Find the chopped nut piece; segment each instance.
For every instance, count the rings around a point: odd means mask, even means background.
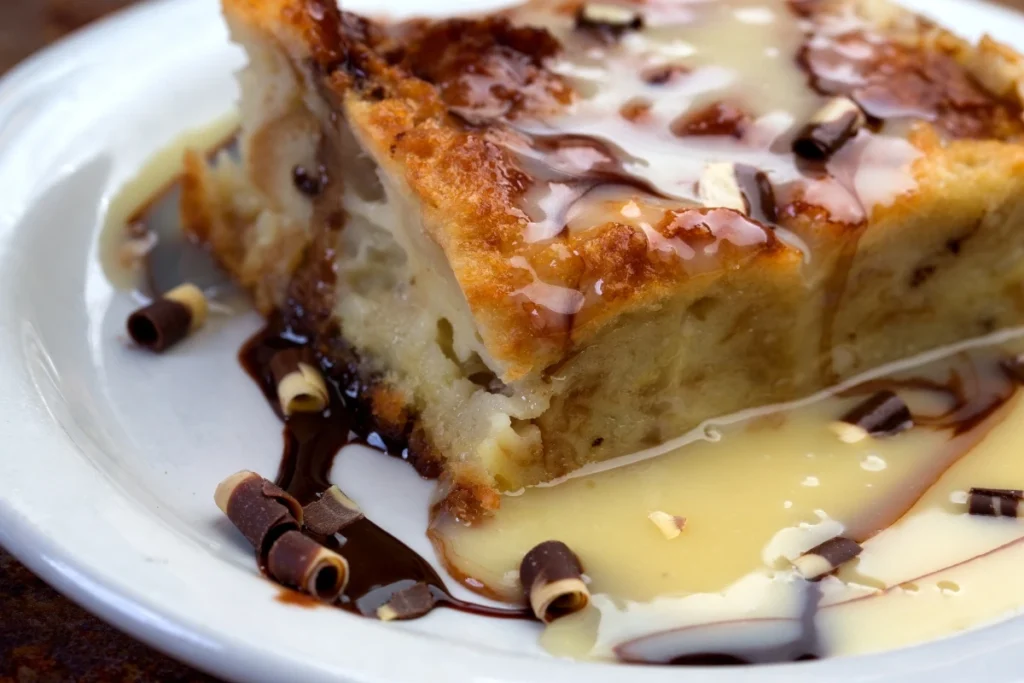
[[[731,209],[746,215],[749,210],[748,203],[738,181],[735,164],[730,163],[711,163],[706,165],[698,184],[698,194],[701,201],[706,207]]]
[[[281,409],[285,417],[296,413],[315,413],[323,411],[329,405],[329,393],[324,379],[319,370],[307,360],[305,351],[297,348],[278,352],[270,362],[271,372],[277,385],[277,391]]]
[[[208,313],[208,303],[201,289],[191,284],[183,284],[135,312],[129,318],[127,324],[128,333],[136,344],[158,353],[170,348],[197,330],[205,323]]]
[[[681,535],[687,520],[683,517],[671,515],[662,511],[654,511],[647,516],[655,525],[668,541],[676,538]]]
[[[607,31],[617,36],[629,30],[640,30],[643,26],[643,18],[642,14],[630,8],[618,5],[602,3],[585,3],[578,11],[576,17],[576,27],[583,29],[594,29]]]

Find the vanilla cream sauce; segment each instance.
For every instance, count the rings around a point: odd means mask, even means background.
[[[577,135],[605,141],[617,154],[624,170],[664,195],[700,206],[696,185],[708,164],[726,162],[749,165],[765,173],[781,196],[810,195],[809,201],[828,210],[837,221],[859,223],[874,209],[915,188],[911,165],[920,156],[911,144],[885,126],[878,132],[865,132],[853,151],[829,164],[829,177],[810,179],[789,147],[794,130],[811,118],[828,100],[809,85],[809,75],[798,59],[805,43],[814,47],[815,63],[835,79],[840,69],[850,74],[846,82],[854,83],[874,55],[877,38],[866,23],[854,17],[819,18],[818,23],[798,17],[784,0],[732,0],[715,2],[654,3],[630,6],[641,11],[646,25],[639,31],[626,31],[617,41],[601,42],[574,28],[573,18],[552,5],[542,12],[536,5],[511,13],[515,20],[547,27],[562,43],[565,50],[547,66],[572,84],[578,98],[568,109],[536,120],[516,121],[514,126],[533,135]],[[546,240],[559,232],[550,222],[553,203],[589,204],[587,197],[572,196],[568,185],[540,183],[523,206],[530,219],[525,237],[528,242]],[[754,119],[735,135],[676,135],[672,124],[717,103],[735,104]],[[559,159],[559,169],[587,172],[595,158]],[[652,82],[648,74],[668,68],[669,78]]]
[[[552,485],[531,488],[505,497],[497,514],[468,528],[441,514],[430,533],[447,566],[469,588],[508,600],[521,600],[517,563],[530,548],[550,538],[566,542],[582,560],[595,599],[585,612],[552,623],[541,641],[554,654],[588,658],[666,661],[687,653],[743,650],[744,644],[761,649],[782,634],[800,630],[808,583],[797,577],[789,561],[840,533],[863,543],[863,555],[817,585],[822,595],[813,619],[821,654],[828,656],[891,649],[979,625],[1024,607],[1024,583],[1014,578],[1024,551],[1024,521],[968,516],[965,492],[972,487],[1024,487],[1024,461],[1019,457],[1024,408],[1013,385],[999,370],[998,360],[1024,348],[1021,340],[976,348],[921,366],[903,365],[894,376],[947,382],[959,376],[967,392],[994,410],[978,412],[973,427],[959,432],[950,425],[921,425],[897,436],[844,444],[828,425],[869,393],[842,397],[834,393],[778,411],[756,411],[742,420],[707,425],[678,449],[619,466],[610,463]],[[902,387],[898,391],[922,423],[951,409],[951,395]],[[687,519],[681,535],[669,540],[647,517],[656,510]]]

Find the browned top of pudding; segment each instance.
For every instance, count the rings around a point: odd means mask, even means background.
[[[866,234],[887,235],[922,207],[955,206],[969,193],[986,192],[1024,169],[1022,106],[1024,64],[1015,53],[987,39],[977,49],[917,16],[882,1],[660,0],[604,3],[540,0],[491,16],[383,24],[340,12],[327,0],[228,0],[228,17],[272,33],[307,72],[312,87],[325,88],[369,154],[418,206],[428,235],[438,244],[472,311],[484,345],[506,380],[542,373],[582,347],[621,315],[657,307],[673,296],[698,300],[713,284],[738,272],[750,274],[749,286],[777,288],[780,296],[800,296],[835,267],[849,242]],[[865,124],[823,161],[800,160],[792,151],[794,139],[832,97],[846,95],[865,112]],[[722,197],[712,176],[734,178],[739,200]]]

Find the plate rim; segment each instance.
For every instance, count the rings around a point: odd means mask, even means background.
[[[338,630],[361,632],[357,639],[378,641],[389,651],[407,655],[344,665],[344,669],[326,669],[318,663],[282,657],[281,653],[171,613],[164,602],[130,592],[113,565],[81,564],[52,529],[21,514],[14,503],[26,495],[20,490],[40,492],[41,483],[22,481],[13,494],[6,485],[0,492],[0,543],[18,560],[68,598],[147,645],[209,673],[233,680],[279,680],[285,676],[308,681],[389,681],[422,680],[425,672],[435,680],[508,682],[558,679],[613,683],[625,675],[637,681],[656,683],[679,678],[712,683],[814,679],[891,681],[933,677],[938,666],[977,675],[976,661],[998,648],[1012,659],[1014,650],[1024,639],[1024,618],[998,624],[955,637],[882,654],[838,658],[811,664],[786,664],[731,670],[697,668],[635,667],[625,670],[617,666],[494,652],[455,642],[437,642],[435,638],[361,620]],[[152,0],[123,10],[52,45],[21,62],[0,79],[0,134],[10,112],[36,95],[35,77],[56,71],[87,46],[97,69],[116,44],[145,24],[210,5],[212,0]],[[81,459],[81,451],[46,407],[26,374],[0,385],[0,414],[7,413],[0,430],[8,445],[40,440],[60,458]],[[9,320],[11,294],[0,291],[0,341],[0,369],[15,375],[22,360],[16,352],[24,340],[15,320]],[[6,249],[25,216],[0,212],[0,265],[12,257]],[[95,485],[116,494],[117,490],[97,472]],[[0,150],[0,169],[9,162],[10,148]],[[0,475],[16,470],[0,457]],[[25,211],[38,199],[30,194],[21,200]],[[952,5],[964,0],[945,0]]]

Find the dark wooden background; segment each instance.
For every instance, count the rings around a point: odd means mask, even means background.
[[[0,549],[0,683],[61,683],[72,681],[86,683],[205,682],[214,680],[158,654],[96,619],[59,595]],[[0,0],[0,74],[40,47],[89,22],[132,3],[137,0]],[[1024,0],[1002,0],[1002,4],[1024,10]]]

